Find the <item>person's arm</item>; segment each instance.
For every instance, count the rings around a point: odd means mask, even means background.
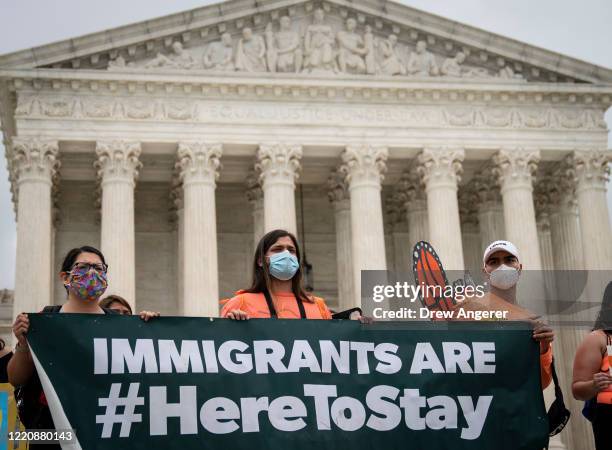
[[[242,309],[241,310],[243,301],[240,296],[236,296],[229,300],[224,306],[222,310],[220,315],[222,318],[226,318],[236,320],[248,320],[249,316],[247,312]]]
[[[612,382],[612,378],[610,375],[600,371],[603,354],[602,351],[602,337],[596,332],[590,334],[585,338],[577,349],[574,361],[572,391],[574,398],[578,400],[588,400],[594,397],[602,390],[608,387]]]
[[[12,356],[7,366],[8,381],[15,387],[23,385],[31,378],[34,372],[35,368],[26,337],[27,332],[29,329],[29,320],[26,314],[23,313],[18,315],[13,326],[13,332],[17,339],[18,343]]]

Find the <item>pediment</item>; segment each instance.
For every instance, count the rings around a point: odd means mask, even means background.
[[[224,73],[245,72],[263,76],[271,73],[302,74],[335,77],[345,74],[371,76],[435,78],[490,79],[501,78],[518,82],[561,82],[612,83],[612,71],[455,22],[393,2],[374,0],[345,1],[271,0],[267,1],[232,0],[189,11],[7,55],[0,56],[0,69],[24,69],[44,68],[90,70],[119,72]]]

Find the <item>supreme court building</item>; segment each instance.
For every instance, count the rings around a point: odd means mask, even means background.
[[[159,310],[163,315],[218,315],[218,301],[249,285],[254,245],[266,231],[281,227],[296,233],[304,243],[315,292],[340,310],[360,302],[360,269],[411,270],[411,248],[417,240],[430,240],[447,268],[480,272],[483,249],[491,240],[507,238],[518,246],[525,269],[612,269],[612,243],[605,188],[612,152],[608,151],[604,114],[612,103],[612,71],[388,1],[232,0],[185,12],[0,56],[0,115],[17,221],[17,254],[14,311],[33,311],[66,298],[57,276],[64,254],[72,247],[88,244],[101,248],[109,265],[109,292],[123,296],[139,309]],[[590,431],[579,417],[582,404],[572,402],[573,422],[556,446],[579,450],[590,448]],[[571,374],[571,358],[584,332],[565,332],[554,343],[565,387]]]

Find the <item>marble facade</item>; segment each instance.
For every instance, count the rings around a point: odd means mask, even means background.
[[[188,15],[175,15],[0,57],[0,114],[18,226],[15,310],[38,310],[44,305],[63,302],[64,293],[55,276],[67,249],[87,243],[101,248],[109,262],[110,290],[127,298],[138,309],[154,309],[164,314],[217,315],[218,301],[248,284],[254,243],[265,231],[283,226],[305,239],[308,259],[314,266],[314,290],[334,307],[347,308],[360,302],[360,269],[409,270],[409,253],[416,240],[429,239],[448,268],[479,272],[481,253],[489,241],[506,237],[519,246],[527,269],[558,268],[612,269],[612,242],[605,193],[610,157],[604,114],[612,103],[612,71],[442,19],[392,2],[331,0],[322,2],[235,0],[194,10]],[[575,420],[558,445],[582,450],[587,434],[584,426]],[[560,338],[566,356],[574,353],[578,332]],[[40,278],[24,277],[33,259],[42,268]],[[565,382],[572,372],[568,362],[560,375]]]

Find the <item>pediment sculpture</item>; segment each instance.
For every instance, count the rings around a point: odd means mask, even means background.
[[[166,52],[158,52],[154,58],[143,61],[126,61],[126,57],[120,54],[109,62],[107,69],[115,71],[146,70],[206,70],[228,72],[237,71],[251,73],[271,72],[276,73],[339,74],[428,77],[481,78],[525,79],[508,64],[495,71],[468,63],[468,55],[463,51],[457,51],[454,56],[436,54],[428,49],[426,40],[418,40],[414,46],[399,41],[397,34],[382,36],[375,35],[369,23],[359,24],[355,17],[347,17],[338,29],[327,22],[324,9],[315,9],[311,19],[297,23],[286,15],[267,23],[264,30],[258,31],[246,25],[241,28],[241,36],[237,38],[224,31],[218,40],[188,49],[180,41],[173,41]]]

